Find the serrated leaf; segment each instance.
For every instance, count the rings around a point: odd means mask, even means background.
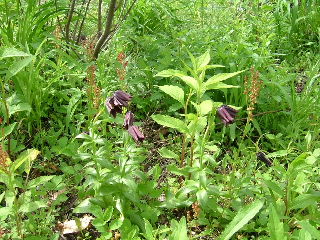
[[[159,124],[168,127],[173,128],[179,130],[179,131],[184,133],[188,132],[188,129],[185,123],[179,119],[165,115],[161,115],[160,114],[156,115],[153,115],[152,118],[155,121]]]
[[[228,79],[237,75],[245,71],[246,70],[244,70],[240,71],[231,73],[220,73],[215,75],[208,79],[205,83],[205,85],[207,88],[208,90],[208,87],[212,85]]]
[[[160,89],[167,94],[173,98],[178,101],[183,105],[184,105],[184,93],[183,89],[177,86],[169,85],[165,85],[163,86],[159,86]]]
[[[219,239],[223,240],[227,240],[231,238],[235,232],[236,233],[238,231],[250,221],[260,210],[263,206],[264,202],[260,200],[256,200],[256,201],[246,206],[239,211],[234,218],[228,225],[223,232],[219,238]]]

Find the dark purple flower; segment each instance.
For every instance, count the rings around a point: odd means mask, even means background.
[[[119,90],[114,93],[114,104],[117,106],[128,106],[128,100],[129,102],[132,98],[132,96],[128,94],[127,93],[120,90]]]
[[[259,152],[255,155],[257,155],[257,159],[263,162],[268,166],[272,166],[273,164],[273,163],[270,159],[269,160],[263,152]]]
[[[226,125],[230,124],[234,122],[234,119],[238,111],[237,110],[230,107],[226,105],[221,105],[223,106],[219,107],[217,111],[220,118],[223,122]]]
[[[133,137],[135,141],[139,141],[141,142],[143,141],[145,137],[144,136],[137,126],[132,126],[134,125],[130,126],[129,126],[128,130],[129,134]]]
[[[106,106],[109,113],[115,118],[117,113],[121,113],[122,111],[122,107],[120,106],[115,105],[114,101],[114,97],[113,97],[106,99]]]
[[[132,96],[120,90],[119,90],[115,92],[114,95],[106,100],[106,106],[109,113],[114,117],[116,117],[116,114],[122,112],[122,108],[123,106],[127,107],[128,105],[128,100],[129,102],[132,98]]]
[[[134,114],[130,111],[128,111],[125,116],[124,122],[124,126],[127,130],[130,126],[133,126],[134,118]]]

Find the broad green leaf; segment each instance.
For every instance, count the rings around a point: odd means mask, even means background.
[[[170,70],[165,70],[160,72],[156,75],[154,76],[163,77],[178,77],[190,87],[196,91],[199,89],[199,85],[197,81],[197,80],[192,77],[188,76],[184,73],[180,71],[176,70],[168,69]]]
[[[29,213],[34,211],[40,208],[47,207],[47,204],[43,201],[32,201],[34,202],[29,202],[25,203],[20,207],[19,211],[23,213]]]
[[[256,201],[247,206],[246,206],[240,210],[234,218],[228,225],[219,238],[219,239],[223,240],[227,240],[231,238],[235,232],[236,233],[238,231],[252,219],[260,210],[263,206],[264,202],[260,200],[256,200]]]
[[[206,85],[205,88],[206,90],[219,89],[234,88],[239,88],[239,86],[231,85],[230,85],[220,82],[216,83],[214,83],[210,85]]]
[[[94,215],[95,217],[99,217],[103,216],[103,212],[100,206],[95,204],[91,202],[91,198],[87,198],[78,205],[73,211],[75,213],[90,213]]]
[[[27,163],[25,169],[26,172],[27,170],[27,169],[31,164],[31,162],[35,160],[40,153],[41,152],[35,149],[28,149],[19,156],[17,160],[12,163],[10,167],[11,168],[11,172],[15,172],[22,164],[26,162]]]
[[[192,77],[184,75],[179,75],[178,77],[183,81],[190,87],[194,90],[197,91],[198,91],[199,87],[199,85],[197,81],[197,80]]]
[[[8,69],[9,73],[8,73],[7,77],[10,78],[14,76],[19,72],[25,67],[29,65],[35,58],[35,56],[29,56],[25,58],[16,62]]]
[[[210,61],[210,50],[208,49],[205,53],[196,59],[197,67],[196,65],[196,70],[199,71],[203,70],[209,63]]]
[[[197,133],[201,133],[199,132],[203,131],[207,124],[207,118],[205,117],[200,117],[191,121],[190,122],[188,126],[189,132],[193,134]]]
[[[210,100],[206,100],[202,102],[199,107],[200,115],[203,116],[207,114],[212,111],[213,107],[213,102]]]
[[[173,159],[179,159],[179,156],[177,154],[170,150],[165,147],[162,147],[159,151],[160,155],[164,158]]]
[[[1,55],[0,59],[12,57],[27,57],[31,55],[29,54],[24,52],[16,49],[14,48],[6,48]]]
[[[166,85],[158,87],[164,92],[173,98],[178,101],[183,105],[184,105],[184,93],[183,89],[177,86],[169,85]]]
[[[320,239],[320,232],[317,228],[310,224],[307,220],[304,220],[299,222],[302,227],[302,229],[304,229],[311,234],[311,236],[315,239]]]
[[[161,115],[157,114],[159,115],[153,115],[152,118],[154,121],[161,125],[172,128],[176,129],[181,132],[185,133],[188,132],[188,129],[185,123],[182,121],[176,118],[165,115]]]
[[[228,79],[237,75],[245,71],[246,70],[244,70],[240,71],[231,73],[220,73],[215,75],[210,78],[205,82],[205,86],[209,86],[213,84],[215,84]]]
[[[270,234],[271,239],[274,240],[285,240],[286,238],[286,236],[284,234],[284,232],[283,223],[281,222],[277,212],[275,208],[272,204],[270,204],[269,209],[269,220],[268,227]]]
[[[280,195],[281,196],[285,195],[284,194],[284,190],[283,190],[275,183],[271,181],[267,180],[263,180],[264,184],[266,184],[269,189],[269,191],[272,191]]]
[[[189,239],[187,233],[187,228],[186,221],[185,217],[182,217],[178,223],[176,220],[172,220],[171,223],[172,234],[170,235],[169,240],[187,240]]]
[[[17,123],[18,122],[15,122],[11,124],[10,125],[3,128],[0,128],[1,133],[2,131],[1,137],[1,141],[7,137],[7,136],[11,134],[15,127]]]

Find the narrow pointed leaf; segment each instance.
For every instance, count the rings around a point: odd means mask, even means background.
[[[320,239],[320,232],[317,228],[310,224],[307,220],[304,220],[299,222],[302,227],[302,229],[304,229],[315,239]]]
[[[201,71],[203,69],[209,64],[210,60],[210,50],[207,50],[205,53],[196,59],[197,63],[197,71]]]
[[[240,71],[231,73],[220,73],[216,75],[213,76],[206,81],[205,85],[208,86],[212,84],[220,82],[226,80],[239,74],[245,71],[246,70],[244,70]]]
[[[209,85],[206,86],[206,90],[216,89],[220,89],[233,88],[239,88],[239,86],[229,85],[221,82],[217,82],[219,83],[216,83]]]
[[[256,201],[247,206],[246,206],[240,210],[234,218],[229,224],[223,232],[219,238],[221,240],[226,240],[230,239],[233,235],[235,233],[238,231],[250,221],[260,210],[263,206],[264,202],[260,200],[256,200]]]

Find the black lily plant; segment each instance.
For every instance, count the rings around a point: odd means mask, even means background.
[[[139,141],[142,142],[144,140],[144,136],[137,126],[135,126],[133,125],[134,119],[134,114],[130,111],[129,110],[126,114],[124,121],[124,126],[127,130],[128,129],[129,134],[132,136],[135,141]]]
[[[132,99],[132,96],[125,92],[120,90],[119,90],[115,92],[114,95],[106,100],[106,106],[109,113],[114,117],[116,117],[116,114],[122,112],[122,107],[126,107],[128,106],[128,102]]]
[[[226,105],[222,105],[222,106],[218,108],[217,113],[218,111],[218,115],[224,124],[226,125],[230,124],[234,122],[234,119],[238,111],[237,110],[230,107]]]

